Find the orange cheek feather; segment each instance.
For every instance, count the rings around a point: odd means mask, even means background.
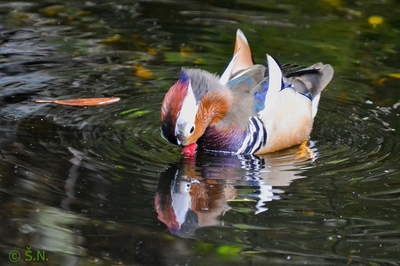
[[[193,134],[187,138],[186,143],[190,144],[184,148],[186,148],[192,144],[196,144],[196,142],[204,133],[207,127],[216,123],[223,119],[226,115],[229,110],[232,103],[232,97],[230,93],[226,91],[221,90],[216,92],[210,92],[206,93],[199,105],[198,111],[196,115],[195,124],[195,130]],[[197,147],[191,147],[193,150]]]

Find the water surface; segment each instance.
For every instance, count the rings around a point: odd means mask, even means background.
[[[238,1],[155,1],[83,2],[13,1],[0,3],[0,198],[0,265],[11,265],[19,252],[19,265],[42,265],[44,260],[53,265],[243,265],[311,264],[316,265],[397,265],[400,261],[400,220],[398,216],[400,187],[399,146],[400,75],[398,1],[309,1],[302,3],[287,0],[278,2]],[[250,43],[255,61],[263,63],[267,52],[283,63],[310,65],[320,61],[331,64],[335,70],[335,78],[323,93],[313,131],[307,143],[265,156],[223,156],[199,152],[194,159],[181,156],[179,148],[165,142],[160,135],[160,104],[166,92],[178,77],[181,66],[196,67],[220,74],[231,58],[236,28],[243,29]],[[34,103],[35,99],[61,99],[105,96],[122,98],[117,104],[92,107],[73,107]]]

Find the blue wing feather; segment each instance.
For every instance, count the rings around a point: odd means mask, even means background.
[[[267,81],[262,81],[257,87],[254,94],[254,102],[253,109],[255,113],[258,113],[265,108],[265,100],[268,90],[269,85]]]

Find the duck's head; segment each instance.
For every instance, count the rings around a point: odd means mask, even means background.
[[[197,69],[182,69],[179,79],[169,90],[165,96],[162,103],[161,114],[161,133],[163,138],[174,144],[184,147],[189,147],[193,148],[197,140],[202,136],[209,125],[217,122],[225,116],[230,106],[230,94],[228,89],[220,83],[219,77],[203,70]]]

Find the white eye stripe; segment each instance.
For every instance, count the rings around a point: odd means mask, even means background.
[[[175,130],[175,134],[176,136],[181,135],[187,136],[190,132],[191,127],[194,126],[196,114],[197,114],[198,108],[191,84],[191,82],[189,82],[187,95],[186,96],[183,101],[181,109],[178,116],[176,125]]]

